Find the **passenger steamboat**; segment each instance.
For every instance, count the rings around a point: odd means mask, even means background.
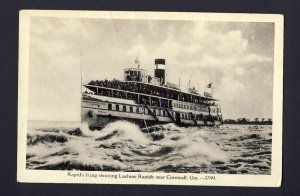
[[[110,123],[119,120],[124,120],[133,122],[143,128],[158,124],[173,123],[179,126],[217,126],[222,124],[223,120],[219,100],[213,98],[213,92],[205,92],[201,94],[194,88],[188,87],[186,92],[180,90],[180,84],[174,84],[166,81],[165,63],[165,59],[155,59],[154,62],[155,67],[154,72],[154,76],[148,75],[146,70],[141,68],[138,60],[134,61],[137,66],[133,68],[128,68],[123,70],[124,80],[95,80],[83,85],[81,107],[81,115],[82,123],[87,123],[90,129],[101,129]],[[212,89],[212,82],[206,86]]]

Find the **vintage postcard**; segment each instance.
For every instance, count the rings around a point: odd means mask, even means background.
[[[17,182],[51,183],[141,184],[232,186],[253,186],[276,187],[281,185],[282,163],[283,49],[283,16],[267,14],[193,13],[159,12],[70,11],[30,10],[21,10],[20,14],[19,35],[19,89],[18,112],[18,165]]]

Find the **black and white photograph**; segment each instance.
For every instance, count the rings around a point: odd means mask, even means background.
[[[263,14],[218,14],[196,13],[129,12],[49,11],[25,11],[20,13],[19,103],[18,150],[18,181],[22,182],[144,184],[218,185],[227,186],[280,186],[281,178],[282,91],[283,17],[279,15]]]

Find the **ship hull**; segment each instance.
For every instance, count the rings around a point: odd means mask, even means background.
[[[141,128],[146,128],[155,125],[171,123],[177,124],[179,126],[210,126],[221,125],[220,121],[200,120],[184,119],[180,119],[176,122],[172,116],[157,116],[155,117],[148,113],[148,114],[136,112],[113,111],[109,111],[106,109],[95,107],[98,103],[91,104],[91,102],[88,103],[84,102],[81,108],[81,115],[82,123],[86,123],[91,130],[100,130],[109,124],[114,122],[123,120],[134,123]],[[101,105],[106,105],[109,103],[105,102]]]
[[[162,124],[166,124],[166,122],[158,122],[145,120],[129,118],[124,117],[106,116],[102,116],[98,115],[98,116],[90,118],[84,122],[87,123],[89,127],[89,129],[94,130],[100,130],[102,129],[109,124],[118,121],[125,121],[133,123],[143,129],[144,128],[150,127],[156,125]]]

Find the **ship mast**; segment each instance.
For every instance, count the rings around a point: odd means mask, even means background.
[[[81,50],[80,57],[80,69],[81,83],[81,94],[82,92],[82,52]]]
[[[137,64],[138,68],[140,68],[139,55],[139,53],[138,53],[135,60],[135,64]]]

